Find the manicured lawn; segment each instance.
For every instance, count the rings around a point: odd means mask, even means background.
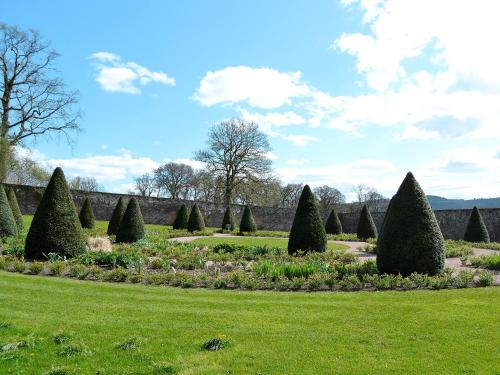
[[[193,243],[205,245],[215,245],[221,243],[230,243],[238,245],[255,246],[262,246],[282,248],[287,248],[288,240],[287,238],[266,238],[244,237],[208,237],[194,240]],[[333,250],[343,250],[348,248],[348,246],[341,244],[334,243],[328,242],[328,249]]]
[[[41,374],[54,366],[63,366],[77,374],[141,374],[168,373],[166,365],[170,364],[180,374],[423,374],[433,373],[440,374],[465,373],[498,374],[500,370],[499,352],[500,342],[500,288],[398,292],[306,293],[253,292],[155,287],[125,284],[110,284],[0,272],[0,322],[11,323],[11,327],[0,324],[0,344],[5,344],[26,340],[29,346],[0,353],[0,374]],[[56,345],[51,337],[60,331],[71,337],[70,343],[86,346],[92,354],[65,357],[57,354],[66,344]],[[230,341],[230,346],[218,352],[206,352],[199,347],[205,340],[222,334]],[[115,347],[134,336],[141,341],[136,349],[124,350]],[[153,372],[152,363],[163,363],[164,372]]]

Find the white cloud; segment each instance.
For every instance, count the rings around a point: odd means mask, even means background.
[[[314,136],[302,135],[289,135],[282,137],[285,139],[291,141],[294,145],[299,146],[307,146],[309,143],[319,141],[319,138]]]
[[[141,93],[140,86],[144,86],[152,82],[167,85],[175,85],[175,79],[160,71],[155,72],[134,62],[124,62],[119,55],[108,52],[96,52],[88,57],[96,62],[95,66],[97,71],[96,80],[105,91],[135,94]]]
[[[174,163],[178,163],[185,164],[190,166],[194,169],[201,169],[205,168],[205,163],[196,160],[185,158],[180,158],[173,160]]]
[[[268,159],[272,161],[277,160],[278,158],[278,156],[274,153],[270,151],[267,151],[265,155],[267,159]]]
[[[309,159],[305,158],[301,159],[291,159],[287,160],[287,164],[289,165],[298,166],[303,165],[309,162]]]
[[[254,122],[259,125],[260,130],[267,134],[271,136],[279,136],[279,132],[275,128],[281,128],[287,126],[294,126],[303,124],[307,121],[303,117],[292,111],[285,112],[283,113],[271,112],[264,114],[257,113],[246,110],[240,108],[240,115],[244,120]]]

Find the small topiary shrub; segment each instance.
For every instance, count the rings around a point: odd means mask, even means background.
[[[481,215],[479,211],[476,206],[474,206],[471,213],[465,232],[464,236],[464,240],[468,242],[486,242],[486,243],[490,242],[490,239],[488,231]]]
[[[357,229],[357,235],[359,240],[365,241],[369,238],[376,238],[378,234],[377,229],[374,223],[373,219],[367,206],[365,204],[361,211]]]
[[[12,212],[19,231],[20,232],[23,230],[24,226],[23,217],[19,207],[17,198],[15,192],[16,191],[12,188],[8,188],[6,192],[10,207]]]
[[[79,218],[82,228],[91,229],[93,229],[95,225],[95,217],[92,209],[91,202],[89,198],[85,198],[79,216]]]
[[[108,225],[107,234],[110,235],[117,235],[120,225],[126,210],[127,206],[123,197],[120,197],[114,209],[110,220]]]
[[[116,241],[119,243],[132,243],[137,241],[143,238],[145,233],[144,221],[142,215],[139,204],[136,198],[131,198],[128,204],[119,228],[118,232],[116,236]]]
[[[232,231],[236,229],[236,221],[232,211],[231,206],[228,206],[225,212],[224,217],[222,223],[222,230],[227,230],[229,225],[229,230]]]
[[[188,227],[189,217],[189,213],[186,205],[184,204],[183,203],[178,212],[175,220],[173,224],[173,229],[187,229]]]
[[[71,258],[85,252],[85,241],[80,223],[78,219],[72,197],[63,172],[61,168],[56,168],[46,189],[34,216],[26,239],[25,248],[25,257],[28,259],[42,259],[46,257],[46,254],[55,253],[62,257]]]
[[[342,226],[339,218],[334,208],[332,210],[325,224],[325,230],[327,234],[333,234],[335,235],[342,234]]]
[[[197,204],[195,204],[192,209],[189,218],[188,222],[188,226],[187,228],[189,232],[202,231],[205,229],[205,225],[203,217],[199,209]]]
[[[3,185],[0,185],[0,237],[7,237],[18,236],[19,232],[14,216],[5,191]]]
[[[325,229],[322,222],[316,200],[309,186],[305,185],[301,194],[290,233],[288,244],[288,253],[292,255],[297,253],[299,250],[305,252],[313,251],[322,252],[326,250],[327,241]]]
[[[245,206],[241,220],[239,228],[240,232],[256,232],[257,228],[254,220],[252,212],[249,206]]]

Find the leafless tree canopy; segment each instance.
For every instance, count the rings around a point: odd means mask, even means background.
[[[76,176],[69,181],[69,186],[71,189],[85,191],[90,192],[94,192],[103,191],[104,187],[98,183],[96,179],[92,177],[84,177]]]
[[[51,175],[49,171],[39,163],[28,156],[19,155],[14,151],[9,158],[9,163],[5,180],[7,183],[36,186],[45,186],[50,179]]]
[[[374,188],[363,184],[359,184],[353,188],[358,204],[356,208],[359,210],[361,209],[362,205],[366,204],[372,212],[376,212],[383,211],[387,208],[388,200]]]
[[[235,188],[240,184],[248,180],[257,181],[265,179],[271,171],[271,161],[267,158],[266,153],[271,149],[266,135],[259,130],[257,124],[239,119],[233,119],[231,120],[222,122],[211,129],[208,136],[208,148],[197,152],[195,156],[196,160],[202,161],[206,164],[207,168],[214,176],[223,178],[224,184],[224,200],[226,204],[231,203]]]
[[[345,197],[337,188],[331,187],[327,185],[316,187],[313,191],[317,198],[319,205],[321,209],[330,211],[331,210],[340,204],[345,203]]]
[[[189,195],[189,189],[194,175],[194,171],[192,167],[186,164],[169,162],[159,167],[154,172],[154,178],[156,183],[156,187],[159,192],[165,192],[173,199],[187,199]]]
[[[155,190],[156,186],[155,181],[152,175],[148,174],[143,174],[135,179],[135,184],[136,188],[140,195],[145,197],[149,197],[152,195]]]

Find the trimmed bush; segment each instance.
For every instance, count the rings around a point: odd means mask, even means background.
[[[373,219],[367,206],[368,205],[364,205],[361,211],[357,229],[357,235],[359,240],[365,241],[369,238],[376,238],[378,234],[377,229],[374,223]]]
[[[91,204],[91,202],[89,198],[85,198],[79,216],[79,218],[82,228],[91,229],[93,229],[95,225],[95,219]]]
[[[334,208],[332,210],[325,224],[325,230],[327,234],[342,234],[342,226],[339,218]]]
[[[10,204],[5,191],[3,185],[0,185],[0,237],[10,237],[19,235],[18,227],[15,220]]]
[[[178,212],[175,220],[173,224],[173,229],[187,229],[188,227],[189,217],[189,213],[186,205],[184,204],[183,203]]]
[[[50,253],[55,253],[62,257],[72,258],[85,252],[85,241],[82,229],[76,211],[71,194],[69,189],[62,169],[58,167],[54,171],[52,176],[35,213],[27,236],[25,246],[25,257],[28,259],[44,259]]]
[[[127,206],[123,197],[120,197],[115,207],[110,220],[108,224],[107,234],[110,235],[117,235],[120,225],[127,207]]]
[[[288,253],[292,255],[299,251],[308,252],[312,251],[323,252],[326,250],[327,241],[326,234],[320,215],[319,208],[313,193],[308,185],[305,185],[301,194],[290,233],[288,244]]]
[[[225,212],[224,217],[222,223],[222,229],[225,230],[226,230],[228,225],[231,227],[228,229],[232,231],[236,229],[236,221],[232,211],[231,206],[228,206]]]
[[[143,238],[145,233],[144,221],[142,215],[139,204],[136,198],[131,198],[128,204],[125,212],[121,221],[118,232],[116,236],[116,241],[119,243],[132,243],[137,241]]]
[[[11,209],[17,226],[19,233],[23,230],[24,226],[23,217],[19,207],[18,202],[15,191],[14,189],[9,187],[6,191],[7,196],[9,203]]]
[[[239,228],[240,232],[255,232],[257,231],[257,227],[254,220],[252,212],[249,206],[245,206],[242,217],[241,219]]]
[[[203,231],[205,228],[205,223],[202,215],[199,209],[197,204],[194,204],[191,211],[188,222],[188,226],[187,228],[189,232],[199,231]]]
[[[465,232],[464,236],[464,240],[470,242],[490,242],[489,234],[485,224],[481,215],[479,211],[476,206],[474,206],[471,213]]]
[[[415,273],[433,275],[441,274],[444,266],[444,240],[436,218],[425,194],[410,171],[399,188],[396,195],[392,198],[385,217],[382,231],[377,244],[377,265],[380,273],[399,274],[405,276]]]

